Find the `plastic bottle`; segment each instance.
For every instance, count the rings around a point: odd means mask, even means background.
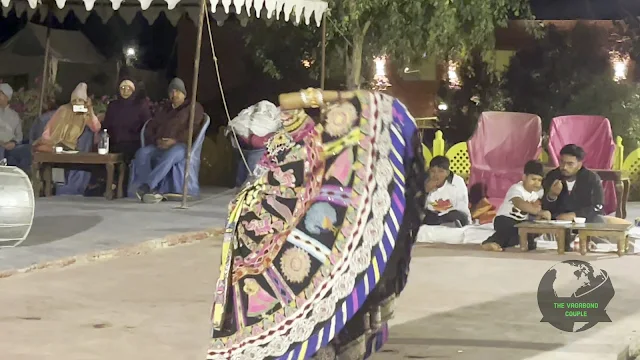
[[[104,129],[100,136],[100,140],[98,146],[98,153],[102,155],[108,154],[109,152],[109,135],[107,131],[107,129]]]

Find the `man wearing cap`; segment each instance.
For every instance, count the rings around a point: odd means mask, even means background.
[[[18,113],[9,107],[9,102],[13,94],[13,89],[9,84],[3,83],[0,86],[0,161],[6,157],[8,165],[21,167],[24,170],[29,168],[29,164],[24,164],[23,157],[21,153],[17,148],[23,140],[22,123]],[[29,161],[28,158],[24,160]]]
[[[190,100],[186,99],[187,93],[184,83],[180,78],[174,78],[171,82],[168,89],[169,97],[169,102],[161,105],[145,129],[145,143],[150,144],[137,150],[133,163],[135,171],[134,178],[140,180],[135,182],[140,184],[136,192],[137,198],[146,203],[159,203],[164,197],[157,192],[157,187],[171,170],[173,166],[186,158],[186,146],[189,134]],[[196,102],[195,107],[194,127],[193,136],[197,136],[202,126],[204,114],[203,106]]]

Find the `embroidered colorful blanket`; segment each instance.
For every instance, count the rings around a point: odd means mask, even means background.
[[[268,141],[266,153],[252,178],[230,204],[230,214],[223,242],[221,272],[216,288],[212,314],[213,338],[207,359],[215,360],[266,359],[306,359],[326,348],[351,321],[364,334],[374,334],[363,341],[360,358],[366,357],[386,341],[386,321],[393,298],[406,282],[411,241],[407,246],[396,245],[399,231],[415,234],[401,228],[405,211],[405,164],[413,159],[411,141],[417,126],[401,103],[386,95],[361,91],[354,99],[331,105],[324,110],[324,119],[316,123],[302,110],[283,113],[284,129]],[[390,295],[366,309],[366,317],[354,317],[371,299],[370,294],[386,286]],[[392,272],[400,285],[381,286],[381,277]],[[391,257],[395,268],[385,272]]]

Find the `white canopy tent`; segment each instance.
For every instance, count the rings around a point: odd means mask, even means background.
[[[132,22],[139,11],[151,24],[157,19],[160,13],[164,13],[171,23],[175,26],[182,15],[187,12],[192,20],[197,20],[200,7],[200,0],[139,0],[135,2],[128,3],[121,0],[67,0],[52,0],[51,3],[56,5],[50,8],[53,15],[62,21],[71,11],[83,23],[93,11],[105,22],[116,13],[128,23]],[[208,0],[208,8],[212,10],[214,18],[219,22],[223,21],[232,13],[236,13],[243,20],[250,16],[280,19],[287,21],[293,20],[298,23],[304,21],[308,26],[314,19],[317,26],[321,25],[322,17],[327,8],[327,2],[320,0]],[[48,11],[45,1],[37,0],[1,0],[2,10],[6,15],[13,7],[19,17],[25,13],[31,18],[38,10],[41,15],[46,15]]]
[[[42,4],[42,0],[0,0],[5,14],[9,12],[13,6],[18,16],[26,13],[30,17],[38,10],[43,17],[52,15],[62,20],[72,11],[81,20],[86,20],[90,12],[95,11],[105,21],[117,11],[121,17],[130,23],[139,10],[150,22],[155,21],[161,12],[165,13],[170,20],[175,18],[174,12],[178,11],[177,20],[186,12],[192,20],[198,19],[197,26],[196,52],[194,58],[194,72],[191,93],[191,99],[190,118],[186,165],[182,201],[182,208],[186,208],[187,198],[187,188],[191,158],[192,140],[199,72],[202,37],[205,15],[205,9],[209,8],[218,23],[224,21],[230,13],[249,16],[283,19],[287,22],[293,18],[296,23],[300,23],[303,18],[308,26],[313,18],[317,27],[323,25],[323,32],[325,25],[323,18],[328,7],[327,2],[320,0],[209,0],[209,7],[206,0],[138,0],[139,5],[124,4],[124,0],[51,0],[47,2],[49,6]],[[46,40],[45,63],[42,82],[42,95],[44,92],[49,63],[51,44],[50,30],[48,30]],[[324,88],[324,52],[325,38],[323,34],[322,68],[321,87]],[[51,5],[55,2],[55,7]],[[215,51],[213,55],[215,61]]]
[[[50,39],[49,52],[49,72],[47,76],[50,82],[56,82],[59,74],[64,74],[60,79],[59,85],[69,92],[61,94],[63,98],[67,97],[78,82],[86,81],[101,73],[116,73],[117,65],[114,59],[108,60],[102,55],[82,32],[73,30],[65,30],[51,29],[49,35]],[[35,79],[26,75],[36,73],[41,71],[46,53],[47,27],[27,22],[26,26],[0,47],[0,64],[4,64],[0,70],[2,77],[23,76],[29,84],[35,84]],[[104,91],[111,86],[106,84],[98,91]],[[94,87],[99,84],[89,84]]]

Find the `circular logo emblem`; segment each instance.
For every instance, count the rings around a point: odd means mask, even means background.
[[[606,312],[606,307],[612,299],[615,293],[611,280],[606,272],[585,261],[577,260],[567,260],[553,266],[545,273],[540,282],[537,294],[538,305],[543,317],[541,322],[546,322],[560,330],[568,332],[580,332],[591,328],[600,322],[612,322]]]

